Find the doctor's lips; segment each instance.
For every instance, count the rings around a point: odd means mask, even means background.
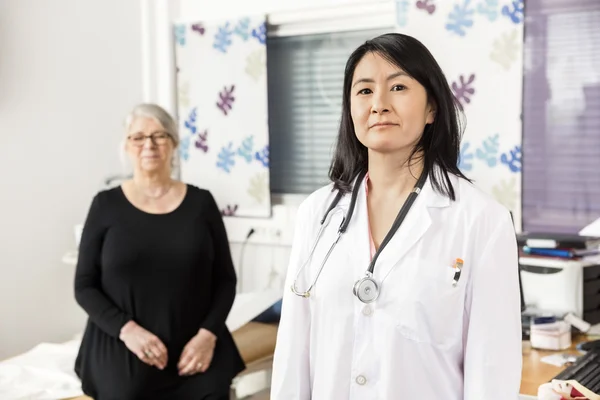
[[[394,123],[388,122],[378,122],[374,124],[369,126],[369,129],[377,127],[387,127],[399,125]]]

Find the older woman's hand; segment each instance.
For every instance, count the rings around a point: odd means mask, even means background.
[[[165,368],[168,360],[168,356],[166,347],[158,337],[137,324],[133,321],[130,321],[121,328],[120,338],[125,344],[127,348],[135,354],[143,362],[149,365],[155,366],[162,371]]]
[[[179,374],[182,375],[191,375],[205,372],[209,367],[212,359],[217,338],[213,333],[205,329],[201,329],[186,345],[183,350],[178,364]]]

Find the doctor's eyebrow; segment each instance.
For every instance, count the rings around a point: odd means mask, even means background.
[[[398,72],[392,74],[388,76],[386,80],[389,81],[396,78],[400,76],[403,76],[410,77],[406,72],[402,71],[398,71]],[[374,83],[374,79],[370,78],[361,78],[359,79],[353,83],[352,87],[353,87],[360,83]]]

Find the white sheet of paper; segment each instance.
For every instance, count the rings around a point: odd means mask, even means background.
[[[561,353],[562,354],[552,354],[541,358],[540,361],[544,363],[559,367],[561,367],[566,364],[569,360],[565,355]]]
[[[593,222],[582,229],[579,233],[579,235],[586,236],[595,236],[600,237],[600,218],[599,218]]]
[[[259,315],[275,303],[282,298],[281,290],[274,290],[270,289],[268,290],[254,292],[242,293],[237,294],[231,310],[226,322],[228,329],[233,332]]]

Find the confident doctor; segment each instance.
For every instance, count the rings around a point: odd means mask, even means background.
[[[337,146],[330,174],[333,183],[313,193],[299,207],[274,361],[271,400],[384,400],[407,399],[442,400],[517,400],[521,374],[521,333],[517,246],[509,211],[473,186],[458,168],[460,135],[457,107],[442,70],[428,50],[417,39],[401,34],[386,34],[366,42],[354,51],[347,62],[343,88],[343,108]]]

